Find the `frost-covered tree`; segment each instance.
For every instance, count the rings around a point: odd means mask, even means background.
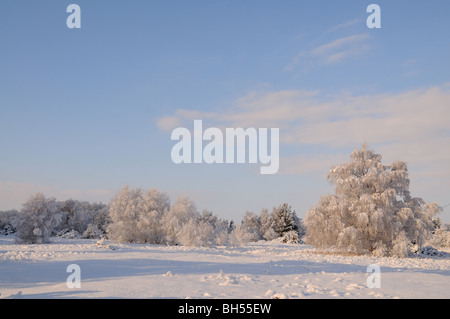
[[[272,214],[273,226],[272,226],[275,231],[280,238],[284,234],[293,231],[298,231],[299,220],[296,215],[295,211],[292,210],[291,206],[285,203],[278,207],[274,208]]]
[[[251,235],[247,230],[242,224],[239,224],[233,229],[229,235],[229,244],[232,246],[236,247],[247,244],[251,239]]]
[[[155,189],[145,192],[141,188],[133,189],[125,186],[112,200],[108,207],[110,221],[107,230],[109,238],[121,242],[177,245],[194,246],[228,245],[230,243],[228,221],[219,219],[209,211],[205,210],[200,214],[197,210],[195,203],[186,196],[178,197],[172,206],[168,195]],[[97,236],[99,227],[91,226],[84,232],[84,236]]]
[[[109,211],[109,205],[103,205],[103,207],[97,211],[90,225],[94,225],[97,229],[101,231],[102,235],[106,233],[108,227],[111,222]]]
[[[199,215],[195,203],[186,196],[178,197],[175,202],[165,214],[162,218],[162,226],[164,231],[165,237],[165,241],[169,244],[180,244],[178,237],[184,225],[185,225],[191,220],[196,220]]]
[[[68,231],[75,231],[80,234],[84,233],[87,229],[89,225],[93,222],[97,213],[103,209],[104,205],[102,204],[94,203],[92,204],[88,202],[70,199],[62,202],[58,202],[60,207],[60,211],[62,216],[62,220],[57,230],[61,232]]]
[[[200,221],[202,221],[214,227],[218,220],[217,216],[214,215],[213,212],[207,210],[203,210],[199,217],[198,217]]]
[[[141,242],[155,244],[163,244],[165,241],[164,231],[161,223],[162,217],[170,211],[170,198],[166,193],[158,191],[157,189],[153,188],[145,193],[143,207],[139,217],[138,228],[139,237],[138,241]]]
[[[263,209],[259,217],[260,225],[260,231],[262,238],[269,241],[289,234],[289,242],[298,242],[304,236],[305,228],[300,218],[298,218],[294,210],[292,210],[291,206],[286,203],[274,208],[270,214],[267,209]],[[297,240],[292,240],[292,238],[297,238]]]
[[[231,243],[230,238],[233,232],[229,230],[227,220],[220,219],[211,212],[204,209],[201,214],[197,214],[197,218],[190,218],[181,228],[176,237],[177,237],[178,243],[184,246],[198,247],[199,246],[205,247],[220,246],[227,246]]]
[[[271,214],[269,213],[267,209],[263,209],[260,214],[261,232],[262,235],[264,239],[269,241],[274,239],[278,237],[278,235],[274,228],[275,224]]]
[[[116,195],[111,201],[109,207],[109,212],[111,220],[111,224],[109,225],[107,230],[109,238],[110,238],[119,242],[130,243],[139,241],[138,224],[141,215],[144,210],[144,195],[141,188],[131,189],[126,185]]]
[[[190,219],[187,223],[183,225],[180,231],[177,235],[177,239],[180,244],[184,246],[194,247],[198,247],[200,246],[205,247],[209,247],[214,245],[214,229],[213,225],[206,221],[199,218],[197,219]]]
[[[432,246],[436,248],[446,248],[450,247],[450,227],[446,227],[446,226],[442,224],[442,222],[439,217],[435,219],[433,219],[434,229],[432,233],[433,233],[427,244]]]
[[[246,212],[242,220],[241,224],[242,226],[249,235],[249,240],[253,242],[259,241],[259,240],[263,239],[263,236],[261,230],[261,224],[260,217],[255,214],[251,212]]]
[[[97,238],[101,238],[101,236],[105,233],[100,229],[99,229],[97,225],[91,223],[91,225],[90,223],[84,232],[83,231],[82,237],[84,238],[88,238],[92,239]]]
[[[215,229],[215,224],[210,222],[211,221],[206,221],[200,218],[201,219],[197,219],[197,232],[196,230],[197,235],[196,246],[209,247],[215,245],[215,238],[216,234]]]
[[[19,212],[16,210],[10,210],[8,211],[0,211],[0,235],[8,235],[12,234],[16,231],[15,226],[17,223],[19,215]]]
[[[229,233],[230,235],[229,228],[229,223],[227,220],[219,219],[215,222],[214,233],[214,237],[215,245],[220,246],[227,246],[229,243]]]
[[[56,202],[55,198],[47,198],[41,193],[36,193],[29,198],[23,205],[23,207],[19,214],[17,222],[15,226],[17,230],[16,237],[19,243],[28,243],[32,244],[39,243],[44,243],[48,242],[52,231],[57,226],[61,219],[58,206]]]
[[[141,188],[130,189],[128,184],[114,197],[109,205],[109,214],[111,221],[107,229],[108,235],[111,239],[121,242],[127,242],[161,244],[165,241],[165,236],[163,227],[161,221],[168,213],[170,209],[170,202],[169,198],[165,193],[161,192],[156,189],[152,189],[145,193]]]
[[[434,247],[439,248],[449,248],[450,246],[450,231],[445,228],[441,227],[441,228],[436,229],[434,233],[428,243]]]
[[[306,242],[320,249],[335,249],[341,251],[360,253],[369,253],[380,256],[407,256],[410,243],[421,247],[433,229],[432,216],[439,212],[440,208],[436,203],[427,204],[420,198],[410,196],[409,181],[406,163],[399,161],[389,165],[382,165],[381,160],[381,155],[375,153],[364,144],[361,149],[353,151],[350,156],[351,160],[347,163],[331,168],[328,176],[329,182],[335,185],[335,194],[321,197],[318,204],[310,209],[306,214],[305,222],[306,228]]]

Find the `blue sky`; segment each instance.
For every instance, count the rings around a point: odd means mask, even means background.
[[[325,178],[329,168],[346,160],[352,149],[366,142],[388,162],[403,160],[409,164],[412,194],[443,205],[450,204],[450,149],[450,75],[449,2],[445,1],[319,1],[199,1],[32,1],[6,1],[0,3],[0,209],[18,208],[31,193],[39,191],[59,199],[72,198],[106,202],[124,185],[160,188],[174,198],[182,194],[188,194],[201,209],[209,209],[224,218],[239,220],[247,210],[255,212],[289,202],[300,217],[323,195],[332,191]],[[177,124],[192,129],[193,119],[203,119],[206,125],[221,127],[280,127],[280,172],[274,176],[259,175],[259,165],[175,165],[171,160],[171,131]],[[381,8],[381,29],[368,29],[366,6],[376,2]],[[66,8],[72,2],[81,7],[81,29],[68,29]],[[441,218],[449,222],[448,206]]]

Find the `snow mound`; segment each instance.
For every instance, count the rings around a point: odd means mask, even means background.
[[[109,244],[104,237],[102,238],[96,242],[96,245],[97,247],[112,250],[114,250],[118,249],[114,246]]]
[[[271,242],[279,244],[287,244],[285,243],[294,244],[303,244],[303,242],[299,237],[299,235],[297,231],[290,231],[285,233],[281,236],[272,240],[271,241]]]

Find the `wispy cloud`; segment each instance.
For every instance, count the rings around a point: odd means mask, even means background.
[[[411,58],[407,60],[402,63],[402,66],[406,68],[410,68],[414,67],[417,63],[416,59],[412,58]]]
[[[333,41],[329,43],[323,45],[306,52],[313,56],[321,56],[326,55],[331,53],[329,52],[335,52],[339,50],[344,50],[348,48],[348,46],[356,44],[361,42],[370,38],[369,34],[357,34],[349,36],[340,38]]]
[[[294,57],[289,65],[284,69],[287,71],[294,69],[297,65],[302,64],[310,66],[327,65],[334,64],[350,58],[355,58],[361,56],[370,50],[370,42],[371,36],[366,33],[360,33],[336,39],[308,50],[304,50]]]
[[[358,18],[356,18],[340,24],[334,26],[328,29],[327,32],[331,32],[340,31],[354,26],[360,23],[362,23],[362,20]]]
[[[318,58],[326,63],[335,63],[349,57],[354,57],[362,54],[366,52],[369,48],[367,43],[371,36],[367,34],[357,34],[349,36],[340,38],[323,45],[321,45],[311,50],[302,52],[300,55],[302,56],[309,57]]]
[[[404,78],[416,76],[420,74],[420,72],[418,68],[417,67],[417,60],[413,58],[410,58],[402,63],[402,65],[401,65],[404,71],[402,75],[400,75]]]

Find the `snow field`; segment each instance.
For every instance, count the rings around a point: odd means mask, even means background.
[[[0,241],[0,298],[235,298],[427,298],[450,298],[450,254],[443,257],[380,258],[365,256],[348,256],[319,253],[309,246],[294,244],[282,244],[271,242],[259,242],[240,247],[192,248],[181,246],[164,246],[140,244],[124,244],[106,243],[97,245],[97,240],[52,238],[51,244],[22,245],[14,243],[14,236],[1,236]],[[69,275],[66,271],[68,264],[79,264],[81,271],[81,288],[68,288],[66,282]],[[367,288],[367,267],[372,264],[380,265],[381,288]]]

